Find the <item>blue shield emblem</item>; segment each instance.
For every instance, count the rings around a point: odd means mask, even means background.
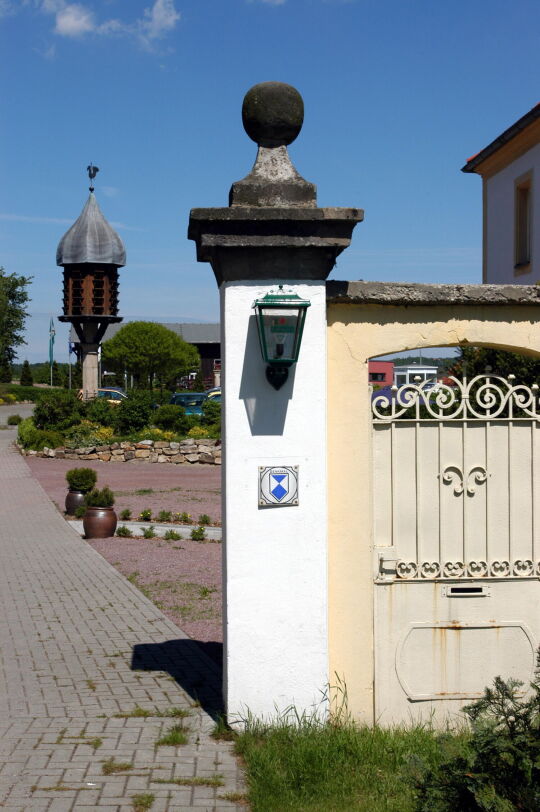
[[[289,473],[272,473],[270,476],[270,493],[278,502],[283,500],[285,496],[289,493]]]

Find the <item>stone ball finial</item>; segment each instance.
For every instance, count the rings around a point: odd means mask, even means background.
[[[281,82],[264,82],[255,85],[246,93],[242,108],[242,119],[244,128],[249,137],[260,146],[265,147],[287,146],[295,140],[299,133],[303,124],[304,110],[303,100],[299,92],[292,86]]]

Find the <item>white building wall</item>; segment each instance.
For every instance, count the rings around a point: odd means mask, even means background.
[[[302,711],[319,703],[328,680],[327,588],[326,405],[326,294],[324,282],[282,283],[310,301],[298,363],[290,369],[288,381],[278,392],[266,381],[252,302],[277,286],[264,281],[222,283],[221,289],[223,366],[222,385],[225,400],[223,508],[224,526],[224,579],[226,614],[224,620],[225,701],[230,722],[245,717],[248,710],[259,717],[274,716],[293,704]],[[299,506],[260,508],[258,504],[258,467],[264,465],[299,465]]]
[[[485,181],[486,209],[485,214],[486,220],[485,243],[486,283],[499,283],[532,284],[540,280],[540,196],[538,187],[540,183],[540,144],[538,144],[495,175]],[[520,273],[514,272],[514,213],[515,181],[531,170],[533,171],[532,184],[532,219],[531,268],[530,272]]]

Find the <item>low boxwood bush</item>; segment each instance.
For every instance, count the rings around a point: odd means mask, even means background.
[[[14,415],[9,415],[7,419],[7,424],[10,425],[17,425],[21,422],[23,418],[19,415],[17,414],[12,414]]]
[[[92,490],[95,486],[97,479],[97,474],[93,469],[85,467],[81,467],[68,470],[66,473],[66,479],[69,486],[72,490],[77,490],[86,493]]]

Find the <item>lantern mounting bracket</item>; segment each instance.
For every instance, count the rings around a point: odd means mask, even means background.
[[[278,391],[284,384],[288,378],[289,367],[285,365],[272,364],[266,367],[266,380]]]

